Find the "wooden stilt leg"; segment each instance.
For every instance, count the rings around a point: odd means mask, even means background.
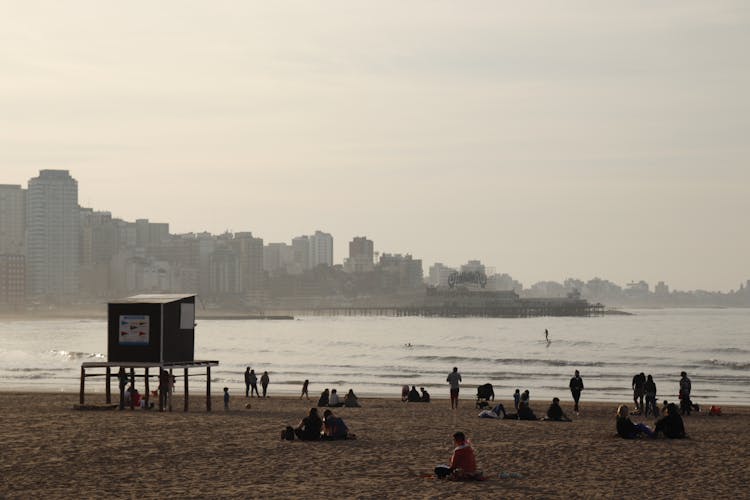
[[[107,366],[106,371],[106,381],[105,385],[106,403],[109,404],[111,403],[111,368]]]
[[[149,374],[149,368],[147,367],[145,368],[144,385],[144,396],[146,404],[146,408],[150,407],[149,406],[150,393]]]
[[[169,382],[167,395],[168,403],[168,411],[171,412],[172,410],[172,398],[173,386],[172,382],[173,378],[173,371],[170,367],[169,374]]]
[[[135,369],[131,367],[130,372],[130,377],[131,385],[134,389],[135,387]],[[135,399],[131,392],[130,403],[130,409],[133,410],[135,406]]]
[[[189,408],[188,389],[188,369],[184,367],[184,411],[187,412]]]
[[[207,370],[206,395],[207,398],[206,403],[206,408],[209,413],[211,410],[211,370],[210,366],[207,366]]]

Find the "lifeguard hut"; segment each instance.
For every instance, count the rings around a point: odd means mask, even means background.
[[[218,366],[219,361],[202,361],[194,359],[195,321],[195,294],[142,294],[108,303],[108,354],[106,362],[85,362],[81,364],[80,385],[80,405],[85,403],[85,378],[105,375],[106,379],[106,402],[111,404],[111,380],[114,376],[119,382],[124,373],[131,384],[135,385],[136,378],[143,378],[144,397],[148,405],[150,390],[150,378],[159,376],[162,371],[168,371],[171,380],[175,380],[173,371],[182,369],[184,380],[184,412],[189,410],[189,369],[202,368],[206,369],[206,410],[211,411],[211,366]],[[86,373],[86,369],[105,368],[105,373]],[[124,384],[120,383],[120,400],[122,405],[124,394]],[[173,410],[170,396],[167,409]],[[131,408],[135,405],[131,397]]]

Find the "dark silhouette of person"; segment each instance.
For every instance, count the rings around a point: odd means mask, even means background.
[[[245,373],[244,371],[245,392],[245,398],[249,397],[249,395],[251,384],[251,371],[250,367],[247,367]]]
[[[423,386],[420,390],[421,390],[421,394],[420,401],[425,403],[429,403],[430,401],[430,395]]]
[[[642,372],[635,375],[632,380],[633,396],[634,403],[637,411],[643,412],[644,408],[644,402],[645,388],[646,378],[645,374]]]
[[[579,370],[575,370],[574,377],[571,378],[569,384],[570,389],[574,402],[574,410],[577,414],[579,411],[579,403],[581,391],[585,388],[581,377],[580,376]]]
[[[686,416],[690,416],[691,410],[692,402],[690,398],[691,390],[691,380],[687,376],[686,372],[682,370],[681,374],[681,378],[679,384],[679,391],[680,407],[682,415]]]
[[[645,398],[645,407],[644,416],[648,416],[650,412],[656,418],[659,414],[656,402],[657,387],[655,383],[651,374],[649,374],[646,381],[644,386]]]
[[[663,433],[666,437],[673,439],[686,437],[683,420],[679,414],[677,404],[671,403],[667,405],[666,415],[657,421],[655,425],[655,434]]]
[[[260,380],[262,388],[263,398],[267,398],[267,389],[270,379],[267,371],[264,371],[263,375],[262,375]]]
[[[407,400],[409,402],[419,402],[421,401],[421,397],[415,386],[412,386],[410,392],[408,393]]]
[[[317,408],[314,407],[310,409],[308,416],[303,418],[300,423],[295,429],[295,434],[300,440],[307,441],[311,441],[320,440],[322,427],[323,427],[323,422],[318,414]]]

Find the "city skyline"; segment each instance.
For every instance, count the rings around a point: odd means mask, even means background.
[[[410,252],[425,262],[456,266],[475,258],[523,282],[601,277],[618,283],[667,281],[672,289],[732,290],[747,279],[750,236],[744,229],[744,215],[750,212],[750,147],[744,136],[750,115],[746,89],[750,74],[743,47],[750,45],[750,13],[743,2],[664,2],[657,5],[609,5],[593,2],[516,4],[482,1],[473,10],[457,4],[414,3],[265,5],[254,3],[186,6],[166,1],[144,15],[140,8],[83,3],[46,3],[41,17],[34,6],[14,3],[0,22],[5,38],[0,50],[1,164],[4,183],[23,185],[41,169],[68,169],[80,184],[79,203],[127,220],[169,221],[173,233],[251,231],[272,243],[320,229],[335,235],[333,255],[340,263],[350,236],[367,234],[382,252]]]

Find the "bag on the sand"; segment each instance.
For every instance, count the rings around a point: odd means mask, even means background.
[[[281,440],[284,440],[293,441],[295,437],[295,433],[293,428],[287,425],[285,429],[281,431]]]

